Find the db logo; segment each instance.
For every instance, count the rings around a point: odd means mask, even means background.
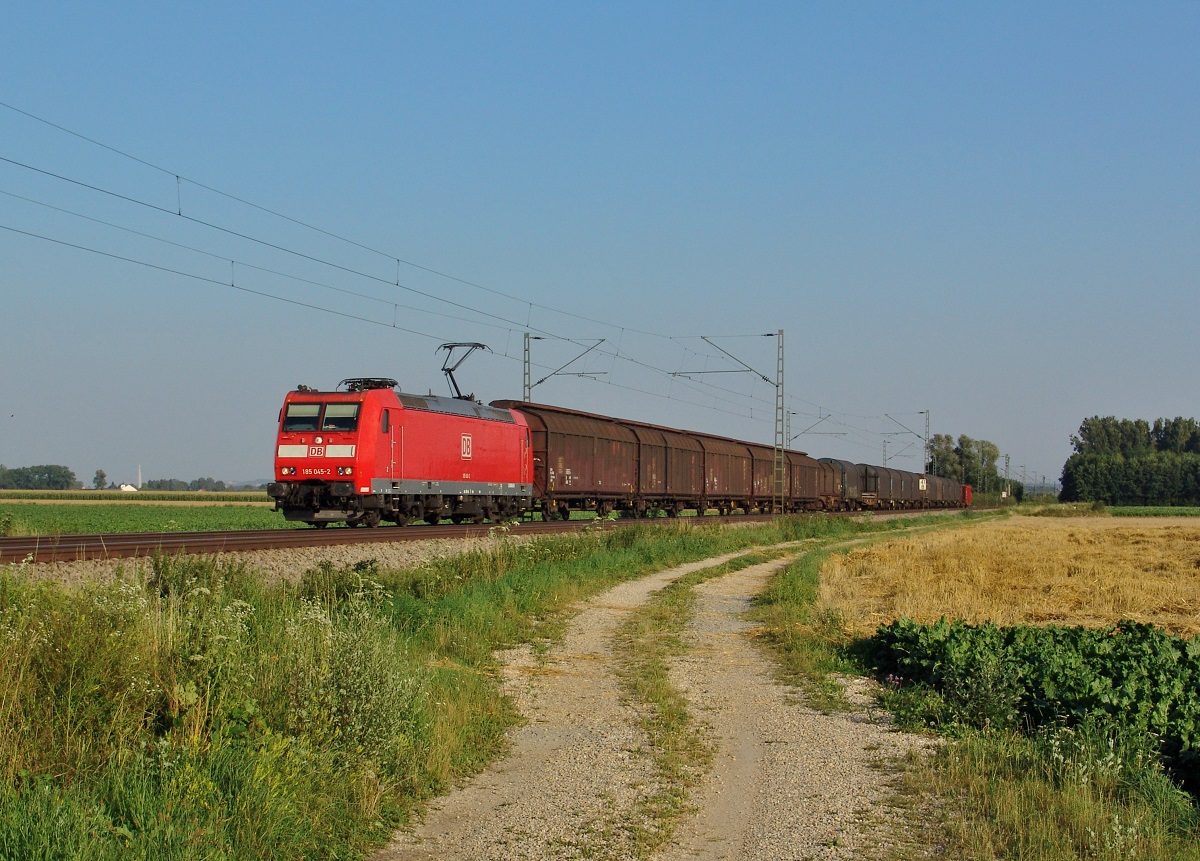
[[[323,457],[325,454],[325,446],[310,446],[308,450],[308,457]]]
[[[461,434],[461,456],[463,460],[470,460],[472,457],[472,438],[470,434]]]

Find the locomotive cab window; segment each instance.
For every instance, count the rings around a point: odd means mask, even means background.
[[[358,410],[359,406],[356,402],[351,404],[331,403],[325,406],[324,418],[321,424],[321,431],[353,431],[357,429]]]
[[[320,410],[320,404],[290,403],[284,417],[282,430],[286,432],[309,431],[317,431],[318,423],[318,417]]]

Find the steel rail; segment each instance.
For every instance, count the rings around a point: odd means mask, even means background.
[[[507,523],[366,528],[243,530],[199,532],[158,532],[55,535],[0,537],[0,564],[87,561],[160,555],[207,554],[307,547],[448,539],[459,540],[486,537],[497,532],[514,535],[533,535],[652,522],[644,520],[615,521],[588,520],[584,521],[519,521]]]
[[[492,529],[502,529],[513,534],[536,534],[578,527],[578,523],[547,523],[527,522],[503,525],[496,524],[363,528],[247,530],[198,532],[159,532],[25,536],[0,538],[0,563],[38,563],[114,559],[156,555],[207,554],[364,543],[421,541],[437,538],[460,540],[487,536]]]
[[[0,564],[28,564],[116,559],[159,555],[206,554],[357,544],[422,541],[437,539],[462,540],[487,537],[498,532],[518,536],[549,534],[589,528],[613,528],[636,525],[664,525],[672,523],[746,523],[770,521],[775,515],[745,514],[612,520],[540,521],[452,525],[411,525],[403,527],[309,529],[305,528],[192,532],[157,532],[53,535],[0,537]],[[884,516],[919,515],[933,510],[891,511]],[[856,512],[829,512],[823,516],[853,516]]]

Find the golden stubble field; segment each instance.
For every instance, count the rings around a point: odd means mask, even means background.
[[[837,612],[851,631],[865,635],[900,616],[929,623],[942,617],[1000,624],[1047,624],[1103,626],[1125,619],[1151,623],[1189,638],[1200,632],[1200,519],[1152,518],[1049,518],[1015,517],[1001,521],[990,521],[872,545],[830,558],[822,569],[819,602],[822,608]]]

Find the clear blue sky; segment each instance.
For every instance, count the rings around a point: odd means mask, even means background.
[[[1094,414],[1136,418],[1200,414],[1195,377],[1200,274],[1200,3],[308,3],[35,3],[8,9],[0,51],[0,464],[68,464],[86,485],[100,468],[114,481],[210,476],[232,482],[270,477],[275,417],[285,392],[299,383],[330,388],[345,376],[393,376],[408,390],[446,392],[437,345],[446,340],[485,342],[494,352],[463,364],[459,383],[484,400],[521,397],[523,332],[532,330],[535,381],[603,337],[603,345],[566,369],[596,376],[554,376],[534,389],[534,400],[770,443],[775,390],[752,374],[670,375],[738,368],[700,335],[774,379],[776,329],[786,330],[786,387],[793,435],[832,413],[792,445],[812,453],[880,463],[886,439],[891,465],[917,470],[926,409],[934,432],[990,439],[1031,475],[1057,478],[1081,419]]]

